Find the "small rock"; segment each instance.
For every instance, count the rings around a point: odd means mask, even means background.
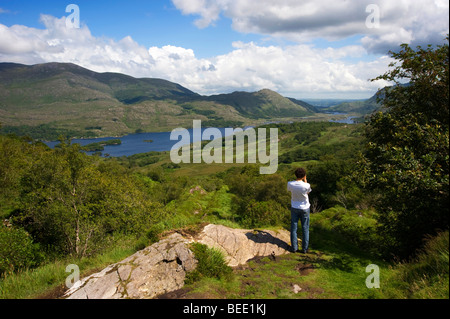
[[[296,284],[294,284],[293,287],[293,291],[295,294],[299,293],[302,289],[301,287]]]

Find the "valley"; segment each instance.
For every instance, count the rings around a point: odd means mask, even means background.
[[[28,134],[33,138],[45,140],[55,140],[61,135],[72,138],[117,137],[134,133],[170,131],[177,127],[191,128],[193,120],[201,120],[205,126],[216,127],[235,127],[256,126],[269,122],[320,121],[339,120],[351,115],[363,116],[372,110],[368,110],[364,113],[355,113],[347,107],[345,111],[346,115],[328,114],[323,110],[303,101],[284,97],[273,91],[266,89],[255,92],[237,92],[208,96],[202,96],[179,85],[165,80],[145,78],[139,79],[116,73],[97,73],[73,64],[65,63],[50,63],[34,65],[25,65],[10,63],[0,63],[0,116],[1,132],[6,133]]]

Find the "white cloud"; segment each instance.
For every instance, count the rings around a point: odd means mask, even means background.
[[[365,35],[362,43],[370,52],[386,54],[389,49],[394,49],[404,42],[414,45],[429,43],[440,43],[449,31],[449,5],[447,0],[413,0],[403,1],[381,0],[356,0],[352,1],[344,0],[280,0],[276,1],[268,0],[172,0],[175,6],[184,14],[196,15],[200,17],[195,22],[197,26],[206,27],[219,19],[221,14],[231,19],[234,30],[244,33],[253,33],[285,38],[301,43],[317,38],[324,38],[328,40],[337,40],[356,35]],[[379,9],[380,17],[380,28],[367,28],[366,21],[372,12],[366,12],[367,7],[374,4]]]
[[[94,37],[86,25],[78,29],[66,27],[65,17],[57,18],[47,15],[41,15],[41,21],[46,29],[29,28],[21,25],[16,25],[9,27],[0,24],[0,60],[29,64],[48,62],[72,62],[99,72],[111,71],[144,75],[142,68],[148,66],[153,62],[146,48],[138,44],[129,36],[117,42],[107,39]]]
[[[224,5],[226,5],[226,1],[196,0],[185,1],[183,0],[172,0],[176,7],[182,10],[182,14],[199,14],[201,17],[194,22],[196,26],[200,28],[204,28],[215,22],[219,17],[219,15]]]
[[[206,95],[231,92],[236,90],[253,91],[268,88],[287,96],[295,98],[328,96],[351,97],[358,98],[371,96],[384,83],[372,83],[367,80],[385,72],[389,63],[389,57],[374,58],[367,62],[355,62],[354,58],[366,55],[365,49],[361,46],[355,45],[337,48],[318,49],[306,44],[299,44],[285,47],[273,46],[263,46],[252,43],[234,42],[232,52],[207,59],[197,58],[193,50],[169,45],[161,47],[146,48],[135,41],[129,36],[117,41],[111,39],[93,36],[86,25],[82,25],[80,29],[66,28],[65,19],[44,15],[40,18],[45,28],[39,29],[16,25],[9,27],[0,24],[0,61],[30,64],[46,62],[71,62],[98,72],[119,72],[138,77],[154,77],[166,79],[180,84],[198,93]]]
[[[150,48],[150,53],[156,62],[153,71],[163,75],[170,80],[180,83],[195,91],[206,95],[231,92],[236,90],[247,91],[253,91],[268,88],[290,97],[318,97],[324,95],[346,97],[368,97],[386,84],[385,82],[373,83],[367,81],[383,73],[391,60],[385,56],[369,62],[346,62],[340,58],[359,56],[365,51],[362,47],[352,46],[339,49],[315,49],[308,45],[295,45],[284,48],[273,46],[259,46],[253,43],[234,42],[232,52],[209,59],[197,59],[192,51],[176,47]]]

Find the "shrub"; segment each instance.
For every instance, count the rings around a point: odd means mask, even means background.
[[[192,272],[187,275],[186,280],[186,284],[190,284],[204,278],[229,279],[232,274],[232,268],[226,264],[224,256],[222,252],[214,248],[210,248],[205,245],[197,243],[192,243],[191,248],[198,262],[196,269]]]
[[[22,176],[20,180],[21,191],[19,208],[12,218],[20,225],[46,250],[63,254],[69,254],[83,257],[97,253],[106,247],[108,243],[107,237],[115,232],[142,234],[151,222],[150,213],[159,208],[149,200],[143,184],[115,161],[104,161],[97,163],[95,159],[81,152],[79,144],[69,145],[62,142],[59,147],[36,158]]]
[[[240,219],[241,217],[240,223],[245,227],[253,228],[253,227],[276,226],[282,224],[287,224],[289,215],[289,213],[287,209],[278,203],[272,200],[262,202],[251,200],[246,206],[244,210],[241,212]]]
[[[328,230],[335,231],[345,237],[351,243],[374,254],[380,254],[379,249],[379,243],[380,239],[378,233],[378,225],[373,212],[369,211],[348,210],[337,206],[313,215],[314,219],[312,222],[314,223],[314,227],[319,227]]]
[[[21,229],[7,228],[0,225],[0,275],[7,273],[11,273],[20,269],[33,267],[39,264],[42,258],[42,256],[39,251],[39,246],[33,242],[29,234],[25,231]]]
[[[444,231],[433,237],[428,236],[424,246],[413,260],[408,263],[399,264],[398,269],[398,279],[407,284],[409,292],[413,298],[449,298],[449,231]]]
[[[278,174],[268,175],[260,175],[257,166],[253,166],[247,165],[242,168],[240,172],[230,171],[226,183],[229,187],[230,191],[234,196],[232,204],[240,223],[244,227],[258,227],[275,225],[279,225],[286,222],[286,216],[289,216],[289,209],[291,200],[290,195],[287,190],[287,180],[282,176]]]

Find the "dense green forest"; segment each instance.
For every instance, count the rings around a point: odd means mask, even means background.
[[[437,238],[447,244],[446,249],[438,251],[436,258],[426,262],[416,272],[428,280],[426,285],[446,286],[436,297],[448,297],[449,137],[448,88],[448,44],[442,46],[413,49],[404,44],[399,53],[391,53],[396,60],[392,71],[379,77],[396,82],[409,80],[410,86],[394,86],[386,90],[382,103],[385,109],[370,116],[364,124],[350,125],[325,122],[302,122],[266,125],[279,129],[279,170],[273,175],[260,175],[258,164],[172,164],[167,152],[154,152],[119,158],[104,158],[86,155],[80,146],[62,138],[60,144],[53,150],[42,143],[15,135],[0,135],[0,218],[3,224],[0,228],[0,296],[8,298],[8,290],[2,283],[27,271],[37,269],[72,258],[79,261],[101,255],[126,243],[132,251],[156,242],[164,231],[196,225],[207,222],[242,228],[288,227],[290,219],[290,197],[285,184],[294,178],[293,171],[300,166],[306,167],[313,191],[311,195],[313,227],[326,228],[379,259],[389,263],[413,261],[427,246],[426,238]]]

